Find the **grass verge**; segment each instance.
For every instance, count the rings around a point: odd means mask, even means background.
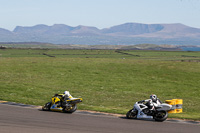
[[[180,98],[183,99],[183,113],[179,114],[170,114],[169,117],[187,119],[200,120],[199,106],[200,96],[199,82],[200,76],[200,62],[190,62],[172,61],[170,56],[167,60],[162,60],[162,57],[158,60],[134,57],[136,56],[126,55],[128,58],[121,58],[125,55],[113,53],[117,55],[116,56],[97,57],[97,54],[91,54],[89,58],[84,57],[80,58],[75,53],[73,58],[73,53],[68,56],[64,55],[54,58],[45,56],[41,54],[36,57],[17,54],[10,55],[4,51],[5,53],[1,52],[2,55],[8,55],[4,57],[0,57],[0,100],[4,100],[36,105],[42,105],[50,100],[51,97],[56,93],[61,93],[68,89],[74,97],[83,97],[83,102],[77,106],[78,108],[84,110],[92,110],[113,113],[125,114],[128,110],[132,108],[133,104],[137,101],[149,98],[150,94],[154,93],[163,101],[170,99]],[[105,56],[105,51],[100,51]],[[49,55],[53,51],[48,51]],[[147,57],[151,58],[150,53]],[[29,51],[30,53],[34,51]]]

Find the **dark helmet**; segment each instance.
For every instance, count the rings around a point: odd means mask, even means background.
[[[151,98],[153,102],[156,102],[157,100],[157,96],[155,94],[151,94],[153,95],[150,95],[150,100]]]

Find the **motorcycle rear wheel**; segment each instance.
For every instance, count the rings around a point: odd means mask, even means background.
[[[168,113],[165,111],[160,111],[156,113],[154,117],[155,121],[157,121],[162,122],[166,120],[168,116]]]
[[[129,119],[136,119],[137,117],[137,111],[133,111],[133,109],[132,109],[128,111],[126,115],[126,118]]]
[[[72,104],[72,108],[71,109],[67,109],[66,107],[63,108],[63,112],[68,113],[72,113],[76,111],[77,109],[77,105],[76,104]]]

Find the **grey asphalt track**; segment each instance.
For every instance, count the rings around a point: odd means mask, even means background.
[[[200,133],[200,125],[198,124],[176,122],[170,121],[160,122],[141,120],[130,120],[123,117],[119,117],[106,115],[91,115],[90,113],[86,113],[78,111],[72,114],[61,113],[61,112],[42,111],[36,108],[30,107],[32,108],[28,108],[21,106],[15,106],[7,104],[0,104],[0,133]]]

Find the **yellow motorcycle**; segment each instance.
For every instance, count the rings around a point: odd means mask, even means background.
[[[82,98],[74,98],[71,96],[66,99],[68,100],[64,100],[63,98],[63,94],[55,94],[54,97],[51,98],[51,102],[46,103],[42,108],[43,111],[58,111],[62,112],[71,113],[75,112],[77,109],[77,105],[75,104],[82,102]]]

